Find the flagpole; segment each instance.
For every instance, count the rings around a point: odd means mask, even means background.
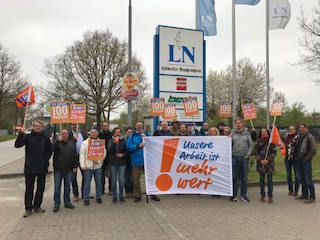
[[[129,0],[128,13],[128,18],[129,18],[128,23],[129,27],[128,25],[128,72],[131,73],[132,71],[132,9],[131,0]],[[132,100],[130,99],[128,99],[128,126],[132,126]]]
[[[232,86],[232,112],[233,128],[235,128],[235,124],[234,122],[236,118],[236,38],[235,33],[236,35],[235,26],[235,0],[232,0],[232,61],[233,67]]]
[[[270,96],[269,77],[269,0],[266,0],[266,120],[267,124],[266,125],[268,130],[270,130],[270,116],[269,112],[270,106]]]
[[[197,25],[199,14],[198,15],[198,10],[199,2],[198,1],[200,0],[195,0],[195,29],[198,29],[198,23]]]
[[[28,109],[29,104],[27,102],[25,113],[23,125],[25,128],[26,122],[26,117]]]

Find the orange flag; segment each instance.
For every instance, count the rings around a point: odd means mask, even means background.
[[[22,108],[28,105],[30,106],[31,105],[35,103],[34,92],[33,87],[34,86],[30,85],[28,87],[16,96],[16,104],[18,108]]]
[[[276,126],[274,125],[272,129],[270,138],[269,142],[277,145],[280,146],[280,151],[282,156],[285,156],[286,154],[286,147],[281,138],[278,130]]]

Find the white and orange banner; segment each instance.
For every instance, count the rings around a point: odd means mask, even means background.
[[[70,107],[70,117],[69,122],[72,123],[85,123],[86,121],[86,105],[84,104],[71,104]]]
[[[89,139],[88,145],[88,149],[87,160],[104,160],[105,156],[104,158],[105,144],[105,140],[95,139]]]
[[[285,99],[275,99],[275,101],[274,99],[271,107],[270,116],[280,116],[282,115],[282,111],[284,106]]]
[[[187,98],[183,98],[182,103],[183,101],[184,109],[185,116],[189,116],[198,115],[199,113],[199,111],[197,97],[189,97]]]
[[[151,116],[164,116],[165,114],[165,107],[164,98],[152,98],[150,99],[151,105]]]
[[[152,137],[142,138],[145,143],[144,152],[144,161],[146,184],[146,191],[148,195],[159,194],[206,194],[215,195],[232,196],[232,166],[231,143],[231,138],[226,136],[219,136],[217,137]]]
[[[242,105],[242,111],[244,119],[244,120],[248,120],[257,118],[256,110],[253,102],[248,104]]]
[[[66,101],[51,101],[50,104],[50,121],[52,124],[69,123],[85,123],[86,121],[86,105],[84,104],[70,104],[70,102]]]
[[[226,101],[224,102],[219,102],[219,111],[218,116],[221,118],[225,118],[232,117],[232,102],[230,101]]]
[[[174,103],[169,103],[165,104],[165,109],[164,120],[172,120],[176,118],[177,117],[176,114],[177,116],[176,111],[176,104]]]
[[[51,122],[52,124],[69,123],[70,114],[69,107],[70,103],[67,101],[51,101],[50,104],[50,110]]]

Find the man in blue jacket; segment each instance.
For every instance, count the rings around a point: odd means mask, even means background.
[[[143,128],[143,121],[139,121],[135,123],[135,128],[133,132],[129,137],[126,144],[127,150],[132,154],[130,155],[131,161],[133,174],[134,186],[134,192],[133,194],[134,198],[133,202],[137,202],[141,200],[141,196],[140,175],[140,171],[143,170],[144,163],[143,148],[145,144],[142,139],[142,138],[147,136],[151,136],[150,133],[144,131]],[[155,201],[160,201],[160,198],[155,195],[151,195],[151,199]]]
[[[25,164],[24,169],[26,190],[25,191],[25,209],[26,211],[23,217],[29,217],[32,213],[32,209],[36,213],[42,213],[46,211],[41,208],[45,186],[46,173],[48,172],[49,160],[52,154],[51,149],[51,142],[48,136],[43,133],[43,123],[39,120],[33,121],[33,131],[29,134],[25,134],[25,127],[22,128],[15,142],[15,147],[18,148],[25,146]],[[34,185],[36,180],[37,182],[37,187],[35,197],[34,194]]]

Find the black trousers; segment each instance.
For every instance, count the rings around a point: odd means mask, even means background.
[[[25,194],[25,210],[27,211],[31,211],[40,207],[42,203],[44,190],[45,190],[45,187],[46,173],[43,173],[39,174],[25,174],[25,183],[26,187]],[[35,180],[37,183],[36,192],[34,197],[34,188]]]

